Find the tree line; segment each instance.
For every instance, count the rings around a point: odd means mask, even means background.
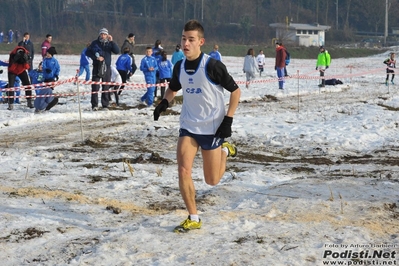
[[[75,43],[79,42],[84,43],[96,37],[100,28],[105,27],[118,39],[123,39],[130,32],[135,33],[140,42],[152,43],[157,39],[161,39],[175,43],[180,37],[182,28],[185,22],[190,19],[196,19],[202,21],[206,32],[206,38],[219,42],[243,44],[269,42],[275,35],[274,29],[269,28],[269,24],[278,22],[283,23],[316,23],[332,26],[333,38],[350,41],[356,31],[371,32],[384,32],[385,24],[386,1],[380,0],[234,0],[80,0],[0,0],[0,14],[3,19],[0,22],[0,29],[5,33],[10,29],[17,30],[22,33],[28,31],[34,41],[42,40],[47,33],[52,34],[58,41]],[[390,32],[392,27],[399,27],[399,0],[388,0],[388,23]]]

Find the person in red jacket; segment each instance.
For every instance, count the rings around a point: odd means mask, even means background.
[[[277,72],[278,79],[279,89],[283,90],[284,88],[284,69],[286,66],[285,59],[286,61],[286,51],[282,44],[282,42],[278,41],[276,43],[276,52],[275,65],[275,69]]]
[[[21,46],[16,46],[11,52],[9,57],[8,74],[8,84],[14,84],[17,76],[19,77],[23,85],[31,85],[29,77],[27,70],[30,68],[29,63],[30,58],[28,50]],[[30,87],[25,90],[25,95],[27,98],[27,106],[30,108],[34,108],[32,101],[32,91]],[[12,89],[6,93],[9,96],[8,101],[9,105],[7,110],[13,110],[14,98],[14,89]]]

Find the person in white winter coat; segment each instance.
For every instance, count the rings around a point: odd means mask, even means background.
[[[256,71],[257,72],[259,72],[259,69],[258,65],[254,52],[253,48],[250,48],[247,53],[247,54],[244,59],[243,71],[246,75],[246,88],[249,88],[249,82],[255,78]]]
[[[261,77],[261,73],[264,71],[265,61],[265,56],[262,49],[261,51],[260,49],[258,56],[256,58],[258,63],[259,73],[260,71],[260,75]]]

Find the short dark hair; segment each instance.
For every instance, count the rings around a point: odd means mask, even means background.
[[[204,37],[204,29],[200,22],[196,20],[190,20],[185,24],[184,29],[184,31],[198,31],[200,39]]]
[[[29,34],[30,33],[26,32],[22,35],[24,36],[29,35]]]
[[[51,37],[53,36],[51,34],[47,34],[46,37],[46,38]]]

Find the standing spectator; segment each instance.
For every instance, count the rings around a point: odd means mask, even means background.
[[[385,84],[388,85],[389,78],[389,74],[391,74],[391,83],[394,84],[394,80],[395,74],[393,73],[395,73],[393,68],[396,68],[396,64],[395,53],[391,52],[393,53],[390,53],[390,57],[385,60],[384,59],[384,64],[388,65],[387,66],[386,73],[387,73],[386,80]]]
[[[59,77],[60,70],[60,66],[57,59],[53,57],[57,53],[55,47],[51,47],[47,49],[46,56],[42,62],[43,74],[44,82],[53,82],[58,81]],[[41,88],[41,89],[37,91],[37,96],[34,102],[35,113],[41,113],[45,111],[48,111],[58,103],[58,97],[54,97],[53,94],[54,84],[53,86],[49,86],[45,88]]]
[[[114,83],[122,83],[122,78],[115,66],[112,66],[111,64],[111,82]],[[111,85],[108,90],[112,90],[115,97],[115,102],[116,106],[120,106],[119,97],[119,91],[120,85],[118,85],[114,84],[116,85]],[[110,99],[111,101],[111,97],[110,95]],[[109,94],[112,95],[112,93]]]
[[[33,63],[34,57],[34,46],[33,42],[31,42],[30,38],[30,34],[27,32],[25,32],[23,36],[23,40],[18,43],[18,46],[22,46],[26,48],[29,52],[30,57],[29,60],[30,71],[33,70],[32,61]]]
[[[89,81],[90,79],[91,72],[90,71],[90,63],[91,59],[86,54],[87,49],[90,45],[92,43],[87,43],[85,48],[83,49],[81,53],[80,60],[79,73],[77,74],[77,78],[79,78],[84,72],[86,73],[85,80],[85,81]]]
[[[287,72],[287,67],[290,63],[290,53],[288,51],[286,47],[284,47],[286,55],[285,63],[286,65],[284,68],[284,76],[287,77],[289,76]]]
[[[244,59],[243,70],[243,71],[246,75],[246,88],[249,88],[249,84],[251,80],[255,78],[255,72],[259,72],[258,63],[255,57],[253,48],[250,48],[247,53],[247,54]]]
[[[185,57],[183,51],[182,52],[180,44],[177,44],[174,52],[173,53],[171,60],[172,64],[174,65],[179,61],[183,59]]]
[[[0,33],[0,44],[4,42],[4,34],[2,30]]]
[[[320,46],[319,51],[318,57],[317,59],[316,70],[319,70],[322,83],[318,86],[321,87],[325,87],[325,77],[324,79],[326,69],[328,69],[330,65],[331,59],[330,55],[327,50],[325,50],[324,46]]]
[[[175,227],[174,232],[186,232],[193,229],[201,229],[202,223],[197,211],[195,187],[192,176],[193,163],[199,149],[203,159],[203,171],[205,182],[213,186],[217,185],[225,172],[227,157],[234,157],[237,152],[235,146],[223,140],[231,136],[233,117],[238,106],[240,97],[240,90],[222,62],[212,58],[201,51],[201,47],[205,43],[203,27],[197,20],[189,20],[184,27],[181,42],[186,58],[175,64],[171,81],[163,99],[154,111],[154,120],[158,120],[161,112],[165,111],[178,92],[182,90],[184,101],[181,109],[179,137],[177,147],[177,157],[179,184],[180,191],[189,215],[179,226]],[[226,113],[224,90],[231,92],[229,102]]]
[[[98,83],[101,79],[103,83],[104,82],[110,82],[111,78],[111,71],[110,67],[112,62],[112,53],[119,54],[120,52],[119,46],[113,41],[113,37],[109,33],[106,28],[100,29],[98,38],[91,43],[86,52],[86,53],[93,61],[93,66],[92,81]],[[91,103],[93,112],[98,110],[98,93],[101,85],[96,84],[92,84],[92,88]],[[109,85],[102,85],[101,103],[105,111],[109,104],[109,92],[108,94]],[[104,63],[106,67],[106,70],[103,74],[100,68]]]
[[[17,44],[20,37],[20,34],[18,30],[16,30],[15,33],[15,41]]]
[[[261,77],[261,73],[264,71],[265,61],[265,56],[263,50],[260,50],[258,55],[257,55],[256,59],[258,63],[258,67],[260,75]]]
[[[8,44],[12,43],[13,39],[14,33],[11,28],[8,33]]]
[[[157,60],[152,56],[153,50],[149,45],[146,49],[146,53],[145,57],[141,60],[140,69],[143,72],[147,86],[147,90],[145,94],[140,98],[141,102],[145,102],[149,108],[150,107],[151,107],[154,101],[154,94],[156,78],[156,73],[158,69],[158,67]]]
[[[161,53],[161,56],[162,58],[160,62],[158,62],[158,66],[160,78],[160,83],[168,83],[170,80],[172,76],[173,66],[171,62],[167,59],[167,53],[164,49]],[[161,85],[161,99],[165,98],[164,97],[165,91],[166,86],[165,85]]]
[[[222,58],[221,54],[218,49],[219,49],[219,47],[216,43],[213,48],[213,51],[209,53],[209,57],[210,56],[215,59],[221,61],[222,61]]]
[[[29,70],[29,75],[31,82],[31,84],[39,84],[44,82],[44,75],[42,69],[42,62],[40,62],[37,68],[38,69],[34,69],[30,71]],[[36,95],[38,94],[41,87],[42,86],[35,86]]]
[[[126,47],[128,47],[130,52],[129,53],[132,59],[132,68],[131,75],[133,75],[137,69],[137,66],[135,62],[134,48],[135,42],[135,34],[133,33],[129,33],[127,37],[124,41],[121,47],[121,54],[123,54]],[[127,79],[128,81],[130,76],[128,76]]]
[[[43,60],[46,57],[47,51],[51,46],[52,39],[52,35],[51,34],[47,34],[46,37],[41,46],[42,56]]]
[[[161,52],[163,51],[163,47],[161,46],[161,42],[160,40],[156,40],[156,41],[153,48],[152,49],[152,56],[156,59],[157,63],[157,66],[160,61],[161,61],[162,57],[161,56]],[[157,97],[158,85],[160,83],[159,70],[156,70],[156,75],[155,84],[156,84],[154,92],[154,99],[158,98]]]
[[[277,72],[279,88],[281,90],[285,89],[284,88],[284,71],[286,55],[285,50],[281,42],[277,41],[276,44],[276,50],[275,65],[275,69]]]
[[[25,48],[21,46],[16,46],[10,53],[8,67],[8,84],[14,84],[17,76],[19,77],[21,81],[24,86],[30,85],[30,79],[27,70],[29,70],[29,51],[25,49]],[[14,89],[10,90],[7,94],[9,96],[8,103],[8,110],[13,110],[14,104]],[[27,98],[27,105],[29,108],[33,108],[32,99],[32,89],[25,89],[25,95]]]
[[[153,48],[152,49],[152,56],[154,57],[158,55],[160,55],[160,53],[163,49],[163,47],[161,45],[161,40],[156,40]]]
[[[119,56],[116,62],[116,68],[121,77],[121,79],[122,83],[126,83],[128,77],[132,75],[132,57],[128,54],[130,54],[130,48],[127,46],[125,46],[123,54]],[[120,95],[122,90],[124,89],[124,85],[122,85],[118,91],[118,95]]]

